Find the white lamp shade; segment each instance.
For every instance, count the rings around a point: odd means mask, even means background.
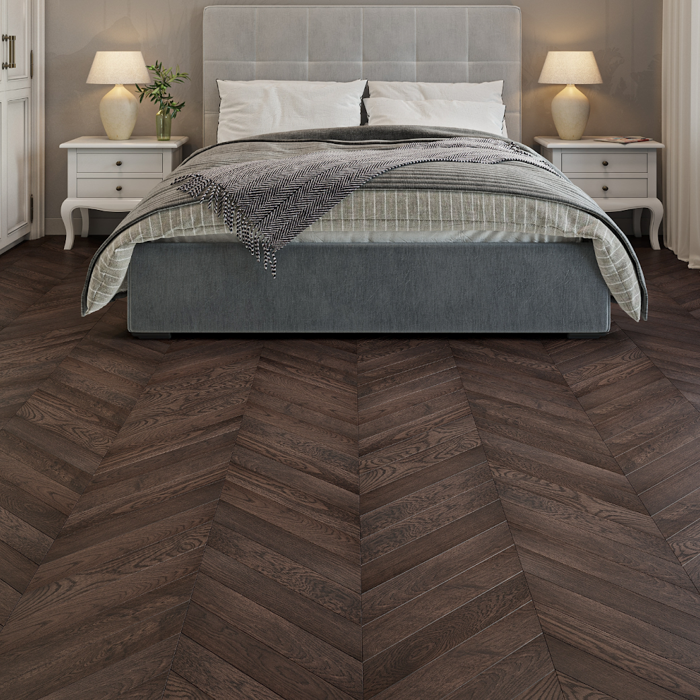
[[[538,83],[551,84],[599,84],[603,82],[594,55],[592,51],[550,51],[547,56]]]
[[[97,51],[88,78],[86,82],[90,84],[126,84],[147,83],[151,80],[141,51]]]

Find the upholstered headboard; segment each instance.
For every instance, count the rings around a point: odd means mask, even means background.
[[[219,105],[217,79],[244,80],[258,79],[348,81],[362,78],[390,81],[451,82],[479,82],[503,79],[507,127],[511,138],[521,141],[521,17],[519,8],[511,6],[241,6],[211,6],[204,9],[204,126],[205,146],[216,142]]]

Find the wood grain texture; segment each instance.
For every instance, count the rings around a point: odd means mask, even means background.
[[[508,620],[514,639],[522,635],[521,647],[527,647],[539,633],[532,627],[532,605],[522,569],[507,528],[498,495],[449,344],[442,340],[408,341],[360,341],[358,348],[358,409],[360,440],[360,502],[362,537],[363,642],[364,698],[406,698],[515,697],[553,669],[541,636],[526,652],[492,646],[487,653],[488,637]],[[428,431],[418,432],[414,427],[421,412]],[[440,398],[450,400],[435,404],[435,387],[443,387]],[[479,644],[479,660],[465,662]],[[380,435],[392,436],[389,441],[378,439]]]
[[[555,668],[573,679],[574,685],[560,690],[567,696],[584,693],[587,686],[607,697],[697,697],[700,687],[692,629],[700,612],[698,591],[680,563],[693,556],[693,532],[673,548],[658,528],[630,478],[630,469],[618,457],[646,442],[661,425],[679,426],[680,415],[693,422],[696,411],[659,372],[647,377],[648,385],[610,394],[618,366],[623,386],[630,381],[623,368],[645,357],[622,331],[617,330],[596,348],[587,341],[530,342],[524,349],[522,341],[482,341],[497,365],[496,372],[514,387],[512,400],[505,400],[489,385],[472,379],[482,371],[484,353],[476,356],[469,341],[451,341],[465,389],[529,587]],[[561,397],[563,379],[572,398],[583,398],[599,378],[605,377],[606,400],[591,402],[586,412],[582,403],[556,404],[546,396]],[[543,403],[540,411],[524,411],[518,385],[524,373],[522,367],[528,368],[528,389],[535,385]],[[545,412],[562,413],[555,427],[542,419]],[[666,617],[667,610],[672,618],[681,612],[683,630]],[[584,672],[588,664],[598,668],[600,673]]]
[[[700,317],[692,296],[700,290],[696,273],[673,266],[650,281],[652,303],[648,322],[636,325],[614,308],[614,318],[620,343],[634,344],[643,360],[649,363],[644,382],[632,381],[625,371],[626,363],[614,350],[615,346],[607,345],[597,350],[596,361],[604,360],[608,368],[606,392],[594,406],[585,404],[575,378],[568,371],[571,360],[562,360],[562,349],[552,349],[551,354],[558,368],[584,406],[602,438],[614,454],[632,486],[696,586],[700,588],[697,567],[700,550],[700,451],[700,437],[698,379],[700,375]],[[576,357],[577,370],[595,371],[591,352]],[[641,261],[654,259],[648,250],[640,250]]]
[[[136,341],[126,332],[124,301],[82,320],[76,302],[96,241],[82,239],[67,253],[50,239],[17,247],[0,259],[0,653],[0,696],[20,699],[357,700],[664,700],[700,697],[700,301],[700,281],[667,251],[638,250],[652,290],[650,321],[635,325],[615,310],[612,333],[596,341],[552,338],[178,338],[171,341]]]

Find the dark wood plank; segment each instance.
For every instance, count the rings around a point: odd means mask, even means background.
[[[127,532],[136,530],[161,521],[177,514],[185,512],[207,504],[217,504],[223,485],[220,480],[214,482],[185,493],[176,495],[172,498],[164,498],[150,508],[144,507],[140,508],[134,513],[130,512],[114,515],[103,520],[97,519],[94,523],[98,527],[90,527],[91,523],[82,522],[74,529],[65,528],[55,542],[46,560],[47,564],[90,547],[93,547],[108,540],[122,536]]]
[[[533,511],[540,510],[549,517],[551,525],[561,520],[566,524],[577,526],[586,531],[591,531],[616,542],[620,545],[651,553],[658,558],[667,560],[669,569],[676,561],[666,542],[658,534],[651,531],[644,532],[604,517],[599,517],[584,506],[578,507],[570,502],[550,499],[547,494],[537,494],[534,489],[523,489],[523,478],[514,483],[510,480],[499,480],[499,491],[502,501],[521,506]]]
[[[382,458],[386,459],[386,453],[394,454],[394,450],[410,447],[410,440],[423,442],[426,438],[426,432],[471,415],[471,411],[462,390],[435,397],[425,397],[425,401],[400,409],[376,419],[360,423],[359,432],[360,456],[364,457],[378,451],[383,450]],[[362,459],[361,465],[367,463]]]
[[[680,499],[663,510],[655,514],[655,521],[664,535],[667,538],[696,522],[700,512],[700,489],[695,489],[686,496]]]
[[[172,670],[168,675],[165,689],[162,695],[162,699],[177,700],[212,700],[212,696],[204,692]],[[215,681],[213,674],[206,677],[209,685],[213,685]],[[229,691],[232,695],[234,686],[231,682]],[[251,695],[247,697],[255,697]]]
[[[335,614],[314,601],[296,594],[285,586],[270,579],[216,550],[207,548],[201,569],[203,573],[255,603],[268,609],[353,658],[360,660],[362,656],[361,646],[362,642],[361,630],[359,625],[340,615]]]
[[[614,665],[589,654],[550,636],[546,636],[547,644],[557,670],[597,690],[601,687],[616,700],[676,700],[682,696],[672,692],[618,668]]]
[[[403,495],[408,486],[404,478],[402,485],[403,489],[395,489],[390,494],[388,488],[386,498],[393,498],[387,504],[373,509],[365,513],[361,518],[362,533],[365,538],[413,517],[430,509],[444,500],[453,498],[490,480],[491,474],[486,464],[483,463],[474,467],[467,467],[440,479],[445,472],[435,467],[421,471],[425,481],[431,480],[421,489],[422,480],[412,479],[412,491]],[[463,467],[465,462],[460,460],[459,467]],[[453,463],[458,460],[448,460]]]
[[[547,647],[543,637],[538,637],[482,673],[448,696],[445,700],[498,700],[519,697],[546,674],[553,674],[553,668]]]
[[[697,644],[620,611],[609,605],[605,605],[529,574],[528,583],[536,598],[547,601],[543,607],[547,612],[547,619],[555,620],[560,635],[573,628],[570,624],[570,620],[577,619],[576,628],[590,627],[594,624],[596,630],[642,649],[674,664],[697,673],[700,669],[700,648]]]
[[[503,658],[541,635],[541,630],[532,603],[528,603],[463,642],[427,665],[407,676],[375,697],[381,700],[440,700],[495,664]]]
[[[470,418],[439,426],[423,437],[422,445],[412,441],[408,444],[404,443],[397,449],[373,454],[360,462],[360,482],[363,495],[389,485],[400,479],[405,479],[418,472],[424,472],[428,467],[431,471],[442,468],[441,463],[459,456],[461,460],[454,460],[463,463],[465,454],[480,448],[480,440]],[[376,503],[376,496],[371,503]],[[392,461],[392,457],[400,458]]]
[[[221,500],[216,511],[215,521],[229,529],[263,545],[324,576],[354,591],[360,592],[360,570],[352,562],[321,547],[315,543],[295,536],[284,529],[243,510],[238,509]]]
[[[258,543],[215,523],[208,540],[208,545],[213,549],[296,592],[300,595],[357,624],[361,623],[362,617],[360,595]]]
[[[569,700],[569,697],[563,691],[559,676],[556,672],[552,672],[519,695],[515,700]],[[587,700],[604,700],[602,697],[600,698],[590,698]]]
[[[696,643],[700,642],[700,630],[696,622],[697,618],[664,603],[647,597],[635,591],[623,588],[580,570],[530,552],[520,546],[518,551],[525,572],[529,575],[534,575],[605,605],[613,606],[619,611]]]
[[[226,585],[217,582],[202,574],[192,598],[193,602],[221,617],[229,623],[339,689],[356,698],[362,698],[362,663],[328,644],[313,634],[304,631],[290,622],[231,589]]]
[[[122,661],[109,666],[102,671],[89,675],[77,682],[60,689],[51,694],[55,698],[63,700],[95,700],[95,698],[107,698],[128,697],[134,700],[154,700],[161,697],[166,683],[167,675],[177,643],[177,636],[173,636],[142,652],[133,655]]]
[[[371,698],[439,657],[528,602],[530,598],[524,576],[520,574],[498,585],[399,643],[365,662],[365,698]]]
[[[107,607],[98,613],[83,619],[73,619],[59,629],[55,627],[46,635],[31,635],[3,649],[3,660],[8,675],[16,676],[25,674],[32,669],[40,667],[47,657],[63,654],[67,650],[67,656],[76,645],[100,646],[105,639],[152,617],[187,603],[192,594],[196,573],[175,580],[163,586],[157,586],[123,602],[119,602],[111,607]]]
[[[358,562],[360,555],[359,537],[327,524],[313,517],[308,516],[291,507],[243,488],[227,478],[222,495],[222,500],[240,510],[245,511],[300,538],[308,541],[350,562]]]
[[[515,550],[511,547],[462,573],[433,588],[429,593],[404,604],[383,616],[363,626],[363,650],[365,663],[375,655],[426,627],[436,620],[450,613],[498,585],[505,580],[519,574],[521,569]]]
[[[322,501],[348,513],[358,513],[359,495],[346,490],[314,475],[298,469],[236,444],[233,451],[229,468],[230,475],[247,473],[249,479],[256,476],[276,485],[283,485],[292,489],[302,491],[315,499]]]
[[[693,491],[700,482],[700,461],[670,476],[658,484],[640,493],[640,497],[649,511],[653,515],[673,504]]]
[[[246,415],[238,439],[238,444],[247,449],[279,462],[314,475],[351,492],[357,492],[356,482],[357,460],[343,453],[295,434],[291,434],[277,427],[250,419]]]
[[[22,592],[25,590],[36,570],[37,564],[21,554],[21,553],[3,541],[0,541],[0,579],[16,590]]]
[[[363,594],[362,601],[363,622],[367,625],[378,618],[433,590],[441,584],[462,572],[472,568],[489,557],[497,555],[512,546],[512,540],[508,527],[504,522],[470,539],[399,575]]]
[[[695,590],[681,569],[676,566],[669,566],[667,559],[658,558],[652,554],[627,547],[621,547],[615,542],[596,532],[568,524],[562,521],[542,517],[539,513],[509,502],[506,507],[509,526],[513,535],[533,549],[540,545],[542,538],[551,538],[551,542],[543,551],[549,552],[554,549],[576,552],[580,550],[614,563],[692,591]]]
[[[139,623],[126,631],[121,631],[113,637],[105,639],[104,643],[111,652],[106,658],[102,645],[90,645],[71,650],[72,654],[53,655],[37,668],[31,669],[29,673],[18,677],[10,677],[6,675],[0,679],[0,692],[18,700],[33,697],[41,697],[61,690],[110,666],[142,652],[164,641],[173,639],[180,632],[187,609],[187,604]],[[69,692],[62,697],[76,697]]]
[[[570,677],[563,673],[559,673],[558,676],[564,696],[567,700],[615,700],[612,697],[595,689],[588,685]]]
[[[490,464],[495,468],[517,471],[533,477],[591,497],[611,503],[627,510],[647,515],[642,503],[627,479],[620,473],[611,472],[577,460],[570,459],[482,430],[481,434],[485,444],[489,448]]]
[[[362,559],[365,564],[373,560],[428,534],[489,504],[498,500],[497,490],[492,480],[484,478],[483,482],[477,486],[462,491],[457,495],[442,501],[436,498],[433,506],[403,521],[363,538],[362,547]]]
[[[173,671],[169,679],[164,698],[195,700],[216,700],[227,698],[234,700],[280,700],[280,696],[265,687],[187,637],[182,636],[173,664]],[[206,688],[206,694],[202,688]]]
[[[249,676],[259,684],[289,700],[312,700],[316,699],[347,700],[351,697],[268,647],[244,632],[227,624],[224,620],[196,605],[191,604],[183,631],[185,636],[207,649],[212,646],[216,649],[217,655],[244,674]]]
[[[364,565],[362,569],[362,587],[365,592],[439,555],[457,545],[497,525],[505,520],[501,503],[497,500],[439,529]]]

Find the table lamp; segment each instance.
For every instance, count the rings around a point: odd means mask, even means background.
[[[123,84],[148,83],[150,79],[141,51],[97,51],[87,80],[87,84],[115,84],[114,88],[103,97],[100,104],[100,114],[105,131],[110,140],[129,140],[136,123],[138,102],[135,96],[125,88]]]
[[[590,111],[590,105],[587,97],[574,84],[598,84],[603,83],[593,52],[589,51],[550,51],[547,56],[538,83],[549,84],[567,84],[565,88],[552,100],[552,116],[560,138],[564,140],[580,140],[586,127]]]

